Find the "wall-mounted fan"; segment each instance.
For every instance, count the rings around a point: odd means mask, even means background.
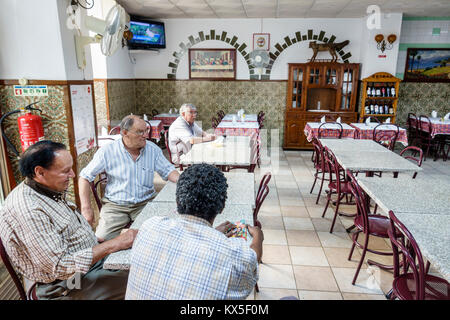
[[[84,16],[84,25],[87,29],[97,33],[98,34],[94,37],[75,35],[75,43],[78,67],[83,70],[86,65],[86,61],[84,49],[84,46],[93,43],[100,43],[102,53],[106,56],[112,55],[122,43],[122,38],[130,19],[129,15],[125,11],[123,7],[119,5],[116,5],[110,9],[105,20],[98,19],[92,16]]]
[[[265,67],[268,66],[270,59],[269,54],[267,51],[263,50],[255,50],[250,53],[250,64],[256,68],[257,68],[259,76],[261,77],[262,72]]]

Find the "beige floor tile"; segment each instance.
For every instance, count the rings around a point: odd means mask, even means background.
[[[331,291],[335,292],[340,290],[338,287],[332,272],[329,267],[293,266],[293,267],[297,289],[308,290],[327,291]]]
[[[366,264],[369,259],[375,262],[390,266],[394,265],[393,264],[393,256],[387,256],[375,254],[370,252],[366,252],[365,259]],[[363,250],[359,248],[357,250],[361,255]]]
[[[298,289],[298,293],[300,300],[343,300],[342,296],[340,292],[315,291],[299,290]]]
[[[264,240],[263,244],[280,245],[287,245],[286,231],[282,230],[276,230],[263,228]]]
[[[310,218],[306,218],[288,217],[283,217],[284,225],[286,230],[314,230],[314,227],[312,223]]]
[[[383,270],[377,267],[373,266],[370,267],[376,269],[377,272],[374,274],[378,275],[379,273],[379,277],[376,278],[379,285],[384,294],[386,294],[392,289],[392,285],[394,277],[393,276],[393,271],[387,270]]]
[[[289,289],[283,289],[263,288],[259,287],[259,292],[255,293],[255,300],[278,300],[284,297],[291,296],[298,298],[298,294],[297,290]]]
[[[332,221],[332,217],[328,218],[324,217],[326,218],[313,218],[311,219],[313,224],[316,231],[320,231],[324,232],[327,231],[329,232],[331,227]],[[335,224],[333,230],[333,232],[346,232],[344,226],[340,223],[339,219],[336,219]]]
[[[270,204],[265,201],[262,205],[259,211],[258,216],[281,216],[281,212],[280,207],[279,205],[274,205]]]
[[[375,294],[371,294],[351,293],[342,293],[344,300],[386,300],[386,297],[383,295]]]
[[[359,293],[376,294],[383,294],[378,281],[379,277],[379,273],[377,274],[376,270],[372,269],[361,269],[356,282],[355,285],[352,285],[352,281],[356,271],[356,268],[336,268],[332,267],[332,270],[341,292]]]
[[[263,244],[263,252],[262,259],[263,263],[274,264],[291,264],[291,259],[289,249],[287,245],[275,245]]]
[[[309,214],[305,206],[282,206],[280,207],[281,211],[281,214],[285,217],[298,217],[309,218]]]
[[[352,244],[352,242],[350,238],[346,232],[334,232],[331,234],[328,232],[317,232],[319,238],[323,247],[332,247],[351,248]]]
[[[263,231],[265,228],[269,229],[280,230],[284,230],[283,220],[281,216],[280,217],[276,216],[259,216],[258,219],[261,222]]]
[[[316,266],[329,266],[327,259],[323,250],[321,247],[307,247],[293,246],[289,246],[289,250],[293,265]]]
[[[333,267],[338,267],[355,268],[357,267],[361,257],[358,251],[354,250],[352,258],[349,262],[347,258],[351,249],[345,248],[332,248],[326,247],[323,248],[328,261],[329,265]],[[362,268],[368,267],[363,263]]]
[[[259,265],[259,277],[258,284],[259,288],[268,288],[291,289],[296,289],[294,274],[291,265],[287,265],[271,264],[264,263]]]
[[[315,231],[305,230],[286,230],[286,234],[288,243],[290,245],[302,246],[307,247],[320,247],[321,243]]]
[[[297,198],[287,198],[279,197],[279,202],[281,206],[305,206],[305,204],[300,196]]]
[[[311,218],[321,218],[324,210],[324,206],[306,206],[306,207]],[[326,214],[325,213],[325,218],[333,217],[334,216],[334,212],[332,209],[328,208]]]
[[[373,236],[369,236],[369,248],[381,251],[392,252],[391,248],[390,247],[383,238]],[[358,238],[358,242],[361,244],[364,244],[365,238],[365,234],[361,233]]]
[[[324,192],[322,189],[322,193],[318,203],[316,205],[316,201],[317,193],[315,193],[315,198],[305,198],[304,201],[306,206],[309,207],[315,207],[322,208],[322,212],[326,204],[326,197],[324,196]],[[313,193],[314,195],[314,192]]]
[[[302,199],[299,191],[298,188],[277,188],[278,197],[280,198],[295,199]]]

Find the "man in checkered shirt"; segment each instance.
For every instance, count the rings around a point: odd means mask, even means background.
[[[27,149],[21,158],[19,164],[22,175],[26,177],[25,181],[19,184],[8,196],[0,213],[0,236],[10,259],[16,270],[26,278],[37,283],[36,292],[38,299],[124,299],[128,273],[127,271],[103,270],[103,261],[109,253],[130,248],[138,231],[131,229],[111,240],[100,243],[86,220],[77,210],[74,204],[65,200],[65,195],[70,179],[74,177],[72,157],[63,144],[50,141],[40,141]]]
[[[212,227],[217,214],[221,213],[225,206],[227,186],[226,178],[216,167],[206,164],[198,164],[190,167],[182,173],[177,183],[176,195],[178,218],[154,216],[143,223],[132,249],[130,261],[130,273],[125,299],[159,299],[179,300],[244,299],[252,292],[258,278],[258,263],[262,254],[263,234],[259,227],[246,226],[253,239],[248,244],[245,239],[232,237],[235,225],[227,221],[216,228]]]

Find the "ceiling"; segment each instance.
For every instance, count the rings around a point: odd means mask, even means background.
[[[125,8],[128,13],[153,18],[167,19],[174,18],[206,18],[210,19],[233,18],[243,19],[248,18],[359,18],[365,16],[368,5],[378,5],[382,13],[403,12],[405,16],[425,16],[429,17],[440,16],[450,16],[450,0],[116,0]]]

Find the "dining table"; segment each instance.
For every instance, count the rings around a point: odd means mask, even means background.
[[[440,118],[434,117],[429,117],[428,119],[430,120],[431,126],[431,130],[430,134],[433,139],[436,135],[450,135],[450,118],[449,120],[445,120]],[[430,131],[428,123],[425,118],[420,119],[422,120],[417,120],[420,121],[420,125],[418,125],[416,119],[412,117],[410,119],[411,121],[411,125],[416,126],[417,126],[418,129],[423,131],[428,132]]]
[[[255,196],[254,177],[254,173],[242,172],[225,172],[224,175],[227,181],[228,186],[227,193],[227,197],[225,205],[248,205],[255,206]],[[176,202],[176,183],[168,181],[153,200],[153,202]]]
[[[180,115],[177,113],[161,113],[161,114],[154,115],[152,119],[155,120],[160,120],[165,127],[170,126]]]
[[[204,163],[220,166],[241,166],[246,168],[249,172],[253,171],[256,164],[257,147],[257,142],[249,136],[228,136],[224,137],[219,137],[215,140],[208,142],[194,144],[189,152],[180,156],[180,164],[185,165],[190,165]]]
[[[308,142],[311,142],[313,138],[319,138],[319,128],[321,128],[321,138],[339,138],[339,132],[342,125],[342,134],[341,138],[354,138],[355,129],[349,125],[345,123],[341,123],[341,127],[337,124],[333,123],[326,123],[324,124],[320,122],[307,122],[304,129],[304,133],[306,137]]]
[[[257,114],[244,114],[244,118],[245,122],[258,122],[258,118]],[[221,121],[225,121],[230,122],[235,118],[236,120],[241,118],[236,114],[226,114],[222,119]]]
[[[414,237],[423,255],[440,274],[450,281],[450,234],[450,203],[449,199],[450,189],[450,182],[448,178],[437,175],[419,175],[414,179],[405,176],[396,178],[388,177],[378,178],[356,177],[358,183],[362,189],[378,206],[383,214],[387,215],[391,210],[395,215],[405,226]]]
[[[352,123],[349,125],[355,129],[355,139],[366,139],[373,140],[373,131],[380,123],[373,122],[367,123]],[[406,129],[402,128],[399,128],[399,132],[396,141],[401,143],[405,146],[408,146],[408,138]],[[384,123],[376,129],[379,130],[395,133],[396,128],[388,123]]]
[[[130,228],[139,230],[145,221],[154,216],[165,216],[177,219],[180,216],[177,212],[177,206],[176,202],[156,202],[152,201],[147,204],[130,227]],[[249,204],[227,204],[221,214],[218,214],[215,219],[213,225],[214,228],[226,221],[229,221],[233,223],[242,222],[248,224],[253,225],[253,207]],[[102,267],[105,269],[122,270],[128,270],[130,267],[130,259],[131,249],[128,249],[115,252],[107,256]],[[251,236],[249,233],[246,241],[250,244],[252,240]]]
[[[242,121],[236,120],[238,121],[221,121],[215,129],[214,134],[217,136],[224,136],[222,135],[231,136],[255,136],[259,137],[260,126],[258,122],[254,122]]]

